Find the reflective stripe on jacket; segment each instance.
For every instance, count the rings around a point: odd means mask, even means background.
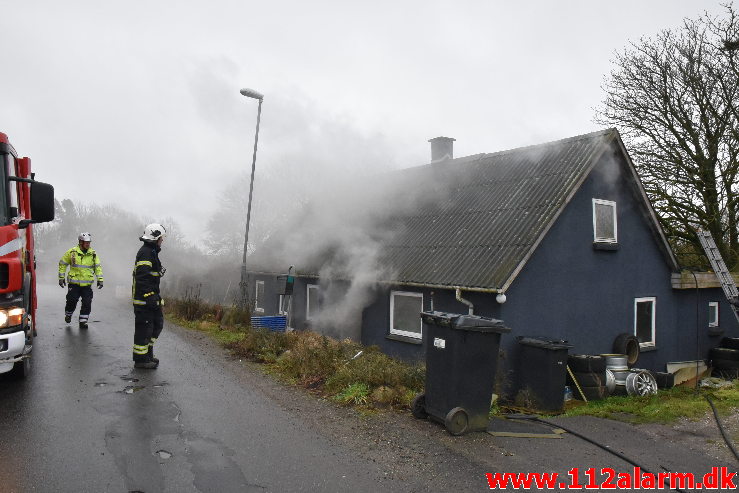
[[[99,256],[96,254],[95,250],[91,248],[84,253],[79,246],[75,246],[66,252],[61,258],[59,262],[59,279],[64,279],[66,274],[67,268],[69,268],[68,277],[69,284],[90,285],[94,282],[96,277],[98,281],[103,281],[103,274]]]

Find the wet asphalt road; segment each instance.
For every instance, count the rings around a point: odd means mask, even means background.
[[[63,323],[63,289],[44,285],[40,290],[39,335],[35,340],[32,375],[25,381],[12,381],[5,375],[0,377],[0,480],[1,492],[144,492],[373,491],[381,474],[375,465],[354,459],[305,426],[263,395],[240,384],[232,374],[205,358],[198,346],[165,328],[156,351],[162,365],[156,370],[134,370],[131,359],[133,315],[126,299],[115,299],[114,290],[95,292],[90,328],[86,332],[78,329],[75,316],[71,325]],[[384,483],[385,488],[401,490],[403,486]]]
[[[54,285],[40,288],[39,335],[35,340],[32,375],[25,381],[14,381],[0,374],[0,492],[221,492],[288,491],[479,491],[487,489],[485,472],[558,472],[563,478],[571,468],[611,467],[618,471],[630,471],[632,465],[568,433],[561,440],[495,437],[480,432],[452,438],[438,424],[395,414],[357,419],[331,405],[281,404],[256,379],[237,362],[224,357],[222,350],[198,342],[199,335],[166,325],[157,347],[159,370],[133,370],[131,356],[133,314],[125,290],[121,299],[109,287],[95,293],[90,329],[85,332],[63,322],[63,290]],[[647,436],[626,423],[583,417],[551,420],[591,437],[656,472],[668,471],[704,473],[719,465],[736,471],[736,464],[714,458],[681,442]]]

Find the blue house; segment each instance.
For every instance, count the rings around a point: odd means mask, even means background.
[[[568,341],[573,347],[569,353],[590,354],[612,353],[615,339],[624,332],[638,337],[641,353],[636,367],[665,372],[666,363],[708,358],[709,349],[718,345],[722,336],[739,337],[739,325],[714,275],[682,273],[618,132],[612,129],[543,144],[495,153],[453,158],[453,138],[432,139],[432,160],[429,164],[392,173],[393,178],[427,187],[424,201],[391,209],[377,225],[393,229],[393,235],[379,236],[377,262],[384,274],[373,281],[364,297],[358,321],[350,330],[330,335],[352,337],[367,345],[377,345],[388,354],[410,360],[424,358],[424,332],[419,312],[431,310],[468,313],[501,319],[513,330],[501,340],[500,360],[509,375],[515,368],[519,348],[515,336],[531,336]],[[326,306],[324,292],[350,292],[351,276],[321,277],[320,273],[336,259],[334,250],[306,264],[295,266],[297,275],[292,297],[279,295],[276,275],[283,273],[266,266],[249,277],[256,294],[257,311],[266,315],[289,312],[292,328],[322,330],[315,322]]]

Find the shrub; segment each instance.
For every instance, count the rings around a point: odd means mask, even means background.
[[[334,399],[346,405],[357,405],[361,406],[367,404],[370,390],[366,384],[360,383],[355,383],[348,386],[335,396]]]

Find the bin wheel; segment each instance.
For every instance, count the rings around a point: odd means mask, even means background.
[[[446,416],[444,423],[447,430],[451,435],[456,436],[462,435],[466,432],[469,425],[469,417],[467,412],[462,407],[456,407],[449,411]]]
[[[412,401],[411,406],[411,411],[413,416],[418,419],[428,419],[428,414],[425,407],[425,394],[421,393],[416,396]]]

